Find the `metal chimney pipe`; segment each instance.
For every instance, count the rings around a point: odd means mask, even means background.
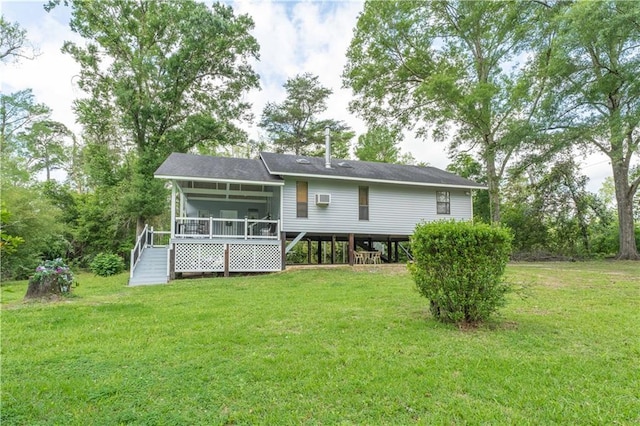
[[[325,127],[325,167],[327,168],[331,168],[331,152],[330,133],[330,129],[329,127]]]

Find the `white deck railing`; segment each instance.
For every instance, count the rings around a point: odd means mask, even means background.
[[[144,228],[138,237],[136,243],[134,247],[131,251],[130,260],[130,277],[133,278],[134,270],[138,263],[141,256],[142,252],[148,243],[149,233],[149,229],[147,224]]]
[[[247,219],[201,218],[180,217],[176,219],[175,234],[175,238],[231,238],[254,239],[279,239],[280,229],[280,220],[258,219]]]

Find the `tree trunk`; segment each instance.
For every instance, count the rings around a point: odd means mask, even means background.
[[[489,200],[490,208],[491,222],[495,224],[500,223],[501,216],[500,211],[500,196],[499,179],[496,174],[495,155],[489,150],[493,149],[489,147],[485,156],[485,160],[487,171],[487,176]]]
[[[136,222],[136,240],[143,230],[145,225],[145,218],[140,216],[138,216]]]
[[[60,296],[62,293],[60,286],[56,278],[52,277],[44,279],[41,281],[30,279],[28,285],[27,291],[25,297],[30,299],[56,296]]]
[[[635,234],[633,214],[633,194],[628,183],[628,168],[625,167],[612,161],[613,166],[613,174],[617,204],[617,208],[619,228],[619,249],[617,259],[626,260],[640,260],[635,239]]]

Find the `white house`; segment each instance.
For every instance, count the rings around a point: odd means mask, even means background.
[[[285,254],[301,240],[316,241],[348,242],[349,264],[359,261],[358,246],[374,253],[374,243],[385,249],[386,256],[377,258],[386,261],[397,260],[398,243],[409,239],[417,223],[442,219],[470,220],[473,216],[471,191],[484,186],[437,168],[279,154],[262,152],[259,159],[228,158],[172,153],[155,173],[155,178],[167,180],[171,185],[171,229],[167,246],[153,247],[159,233],[145,228],[132,252],[132,269],[130,283],[165,282],[176,274],[195,272],[246,272],[279,271],[285,268]]]

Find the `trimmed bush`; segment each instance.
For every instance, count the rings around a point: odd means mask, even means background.
[[[123,271],[125,266],[123,259],[119,256],[115,254],[107,253],[98,253],[90,264],[90,268],[93,273],[97,275],[105,277],[117,274]]]
[[[430,309],[434,317],[441,322],[461,324],[474,324],[485,320],[505,303],[505,295],[509,288],[502,278],[510,254],[512,237],[511,233],[506,229],[483,224],[474,224],[467,222],[440,221],[418,224],[411,239],[411,246],[414,257],[414,263],[408,266],[420,293],[430,301]]]
[[[39,298],[69,294],[75,282],[73,273],[60,257],[53,260],[47,260],[36,268],[35,273],[31,276],[29,280],[27,292],[25,298]]]

